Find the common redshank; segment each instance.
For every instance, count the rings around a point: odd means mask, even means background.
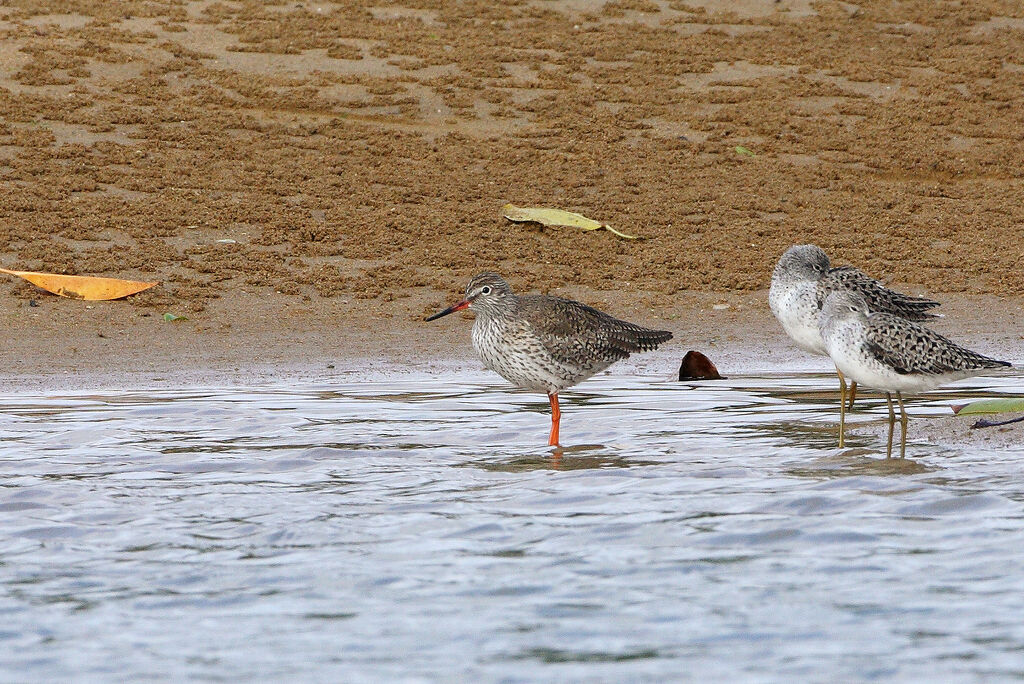
[[[484,272],[474,277],[469,283],[463,300],[425,319],[430,321],[467,308],[477,313],[472,330],[472,342],[484,365],[518,387],[547,393],[552,413],[552,424],[548,445],[558,446],[560,416],[558,393],[587,379],[634,352],[652,350],[672,338],[672,332],[650,329],[620,320],[580,302],[546,295],[517,295],[499,274]]]
[[[809,244],[792,246],[781,256],[773,272],[769,295],[770,308],[789,336],[802,350],[818,355],[828,355],[819,328],[819,313],[826,297],[832,292],[845,291],[857,293],[865,300],[871,310],[898,316],[913,321],[922,321],[939,317],[927,311],[938,306],[939,302],[908,296],[884,287],[880,282],[850,266],[831,268],[829,258],[819,246]],[[845,420],[847,389],[842,370],[836,366],[841,388],[840,423],[840,447],[844,445]],[[850,381],[849,408],[852,408],[856,394],[856,381]]]
[[[889,313],[873,311],[863,294],[846,290],[837,290],[827,296],[819,316],[820,334],[827,352],[839,370],[856,382],[885,392],[889,411],[887,457],[891,457],[895,416],[890,395],[895,392],[901,413],[901,458],[905,457],[905,444],[908,418],[903,404],[902,393],[917,393],[960,379],[984,373],[989,370],[1012,365],[961,347],[947,338],[919,324]]]

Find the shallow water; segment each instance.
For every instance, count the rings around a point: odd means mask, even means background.
[[[879,438],[857,435],[843,453],[836,448],[834,375],[740,377],[694,385],[611,374],[563,395],[563,455],[556,460],[545,446],[549,421],[546,398],[511,390],[493,375],[466,375],[316,386],[0,397],[0,433],[4,441],[0,503],[0,671],[5,681],[165,679],[437,680],[570,681],[942,679],[1024,677],[1024,490],[1020,450],[983,450],[915,441],[919,416],[948,414],[949,398],[1020,391],[1016,377],[975,379],[912,401],[908,461],[887,461]],[[878,420],[885,414],[884,400],[863,396],[852,421]]]

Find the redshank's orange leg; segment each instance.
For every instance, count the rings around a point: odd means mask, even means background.
[[[552,414],[552,424],[549,441],[549,446],[558,446],[559,438],[560,411],[557,393],[548,393]]]

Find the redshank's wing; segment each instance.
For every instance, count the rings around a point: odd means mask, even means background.
[[[617,319],[590,306],[571,300],[545,296],[524,296],[519,298],[519,310],[538,336],[545,349],[556,358],[581,361],[585,366],[591,361],[613,361],[626,358],[632,353],[654,349],[673,337],[671,332],[650,329]]]
[[[917,374],[936,375],[1010,366],[1008,362],[1000,361],[972,351],[958,345],[947,338],[927,328],[894,315],[882,313],[868,315],[865,348],[874,357],[900,374]]]
[[[937,318],[939,315],[927,312],[941,304],[935,301],[906,295],[888,288],[856,268],[847,266],[831,269],[818,283],[818,304],[820,308],[829,292],[836,290],[847,290],[855,292],[865,299],[871,311],[893,314],[912,321],[920,321]]]

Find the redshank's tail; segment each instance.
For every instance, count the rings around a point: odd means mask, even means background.
[[[626,352],[631,353],[656,349],[659,345],[672,339],[673,334],[668,331],[650,329],[626,322],[616,320],[617,325],[612,334],[612,341],[615,346]]]

